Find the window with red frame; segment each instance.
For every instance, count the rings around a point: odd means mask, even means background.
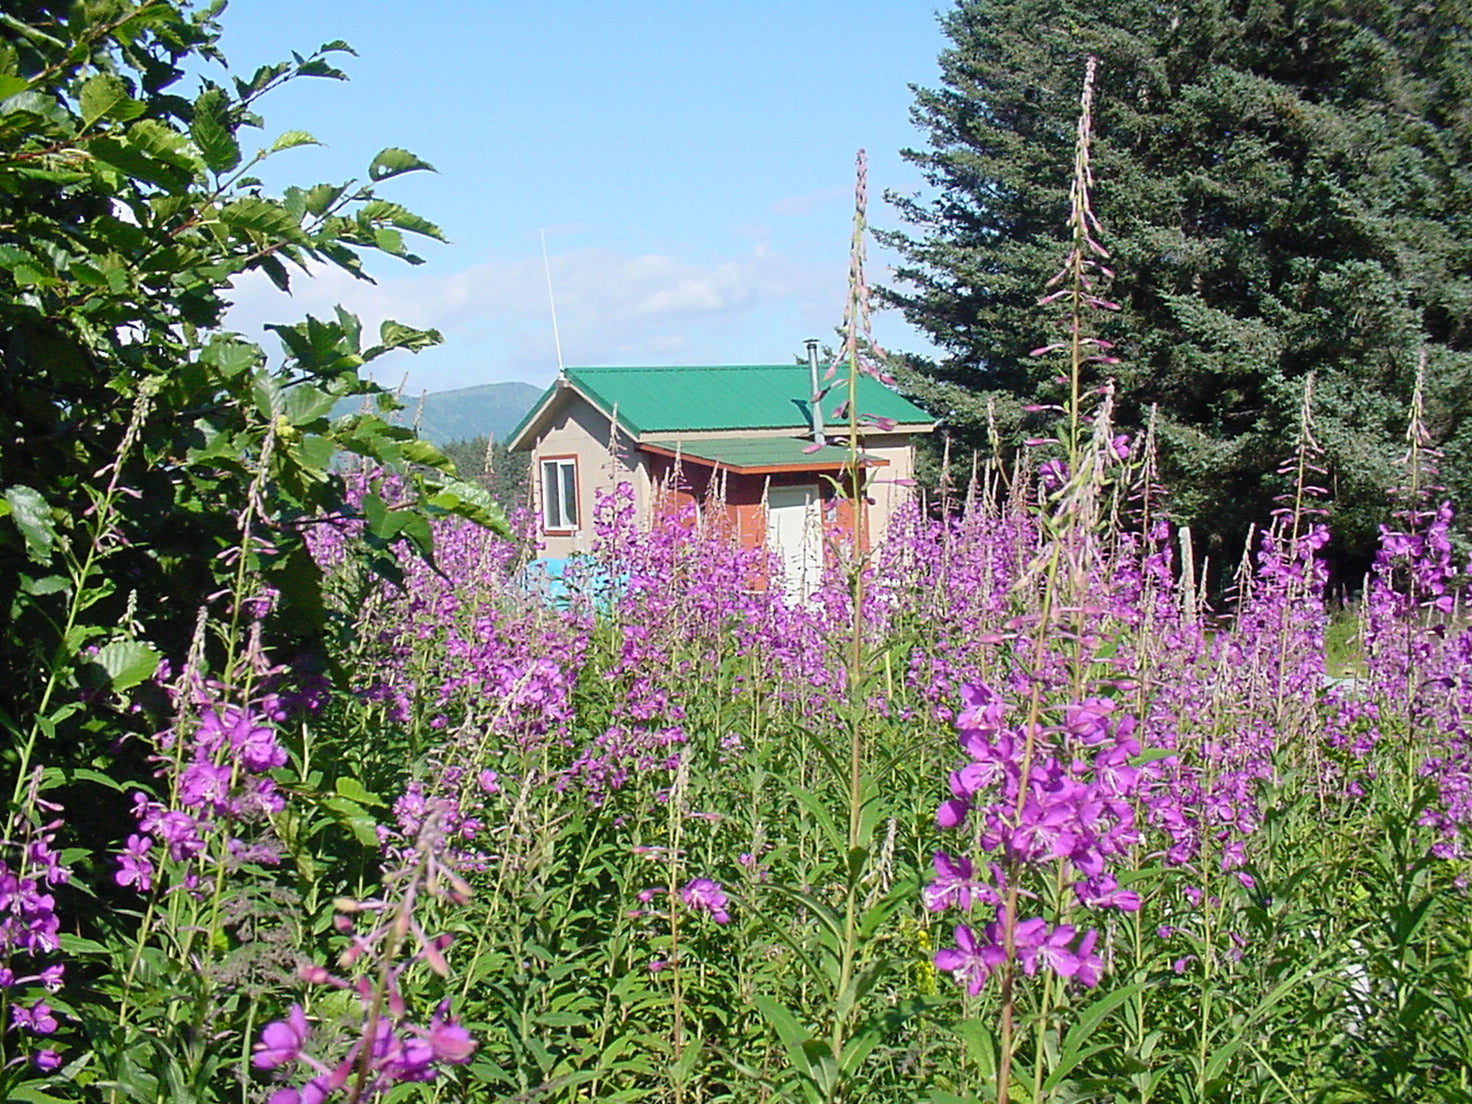
[[[578,527],[577,474],[576,459],[572,457],[547,459],[541,462],[542,509],[545,530],[550,531],[572,531]]]

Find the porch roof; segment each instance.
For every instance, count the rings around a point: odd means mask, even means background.
[[[673,438],[642,442],[639,448],[654,454],[680,458],[742,474],[759,474],[812,471],[841,471],[849,464],[849,451],[845,446],[827,445],[813,452],[807,452],[813,442],[803,437],[723,437],[690,441]],[[866,467],[887,466],[890,461],[870,454],[859,453],[860,463]]]

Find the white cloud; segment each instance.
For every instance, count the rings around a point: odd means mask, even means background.
[[[657,317],[675,315],[687,315],[717,312],[727,307],[727,301],[712,281],[697,279],[683,279],[674,287],[656,291],[634,306],[631,312],[632,316]]]
[[[563,351],[568,363],[762,362],[785,359],[810,332],[827,334],[841,317],[846,282],[841,260],[823,265],[804,263],[760,246],[732,259],[709,264],[670,255],[622,253],[611,249],[581,249],[551,256],[549,264]],[[299,279],[289,300],[262,278],[249,277],[238,287],[230,324],[249,333],[268,321],[294,321],[309,313],[326,317],[339,302],[374,330],[384,317],[443,332],[447,345],[414,358],[397,359],[381,378],[407,371],[413,389],[446,387],[504,379],[547,380],[556,369],[546,273],[540,256],[495,260],[450,273],[407,273],[367,284],[333,268]]]

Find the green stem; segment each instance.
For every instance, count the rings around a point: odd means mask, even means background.
[[[680,1072],[685,1043],[683,976],[680,958],[679,931],[679,863],[682,832],[683,777],[685,769],[683,758],[677,770],[675,785],[668,802],[669,845],[667,853],[667,902],[670,939],[670,955],[669,960],[672,990],[672,1042],[673,1098],[674,1104],[682,1104],[684,1093],[684,1079]]]

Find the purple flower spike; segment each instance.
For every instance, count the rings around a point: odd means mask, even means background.
[[[1098,935],[1043,917],[1020,919],[1001,906],[1015,891],[1033,900],[1041,896],[1031,886],[1061,879],[1071,884],[1079,906],[1133,912],[1142,907],[1138,892],[1122,889],[1108,867],[1141,839],[1135,802],[1151,777],[1132,762],[1141,749],[1133,734],[1137,722],[1108,697],[1093,697],[1061,703],[1033,722],[1008,724],[1008,698],[989,687],[975,682],[961,690],[963,708],[956,722],[958,741],[966,760],[947,777],[951,798],[939,806],[936,819],[941,828],[959,828],[970,818],[976,822],[970,856],[937,851],[934,857],[935,876],[921,893],[929,910],[972,910],[979,903],[997,908],[997,917],[978,932],[964,925],[957,928],[957,947],[938,952],[934,963],[975,993],[992,971],[1017,968],[1029,977],[1043,970],[1091,987],[1097,983],[1103,962],[1091,952]],[[1017,618],[1003,627],[1020,629],[1025,621]],[[983,865],[991,867],[988,876],[975,873]]]

